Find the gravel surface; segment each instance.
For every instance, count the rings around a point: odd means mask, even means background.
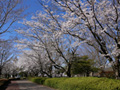
[[[41,85],[36,84],[31,82],[27,80],[14,80],[16,81],[11,81],[11,82],[6,89],[7,90],[54,90],[56,89],[52,89],[52,88]]]

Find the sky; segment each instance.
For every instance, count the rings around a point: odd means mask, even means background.
[[[30,20],[32,16],[33,15],[38,11],[42,11],[42,7],[38,2],[37,0],[23,0],[22,6],[23,6],[27,8],[24,13],[28,14],[27,15],[25,18],[25,19]],[[2,35],[3,40],[4,39],[8,39],[13,37],[18,36],[16,32],[13,30],[20,27],[21,25],[22,24],[18,23],[18,21],[16,22],[11,26],[9,30],[11,32],[8,32]],[[22,18],[20,22],[23,20]]]

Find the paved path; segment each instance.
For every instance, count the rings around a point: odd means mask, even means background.
[[[26,80],[13,80],[15,81],[11,81],[11,82],[5,90],[56,90],[45,86],[36,84]]]

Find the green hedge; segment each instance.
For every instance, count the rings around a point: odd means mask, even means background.
[[[120,80],[111,79],[105,78],[89,77],[75,77],[71,78],[38,78],[38,81],[37,79],[36,81],[37,78],[32,78],[32,81],[37,83],[43,84],[47,86],[55,88],[61,90],[120,90]],[[42,83],[41,82],[42,80]]]
[[[66,80],[59,84],[59,86],[60,90],[120,90],[120,80],[119,83],[118,85],[118,81],[114,80],[110,79],[112,80],[104,78],[96,78],[89,77],[85,78],[70,78]]]
[[[49,78],[45,77],[37,77],[31,78],[29,77],[28,79],[33,82],[40,84],[44,84],[45,80]]]
[[[59,84],[62,83],[67,79],[69,78],[48,78],[50,79],[46,79],[44,85],[55,88],[58,88],[59,90]]]

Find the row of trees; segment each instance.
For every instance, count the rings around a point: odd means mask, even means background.
[[[70,77],[75,75],[88,76],[89,76],[92,71],[93,73],[98,71],[99,69],[94,66],[95,64],[94,60],[88,58],[88,56],[81,56],[81,57],[77,55],[73,58],[72,59],[70,64],[68,66],[68,64],[63,61],[65,60],[56,61],[55,60],[56,64],[55,63],[53,64],[45,54],[46,53],[42,54],[42,58],[39,56],[38,56],[36,52],[30,50],[26,50],[25,52],[24,50],[24,54],[21,54],[19,60],[17,64],[17,66],[19,66],[20,71],[18,72],[22,72],[22,76],[38,76],[45,77],[43,76],[52,77],[59,77],[66,76]],[[59,63],[64,62],[61,64]]]
[[[42,75],[46,74],[47,76],[52,77],[53,72],[61,73],[66,72],[67,76],[71,77],[72,67],[83,62],[75,58],[81,55],[87,55],[94,60],[94,64],[96,67],[103,66],[106,62],[111,64],[112,67],[116,76],[116,78],[120,77],[120,4],[119,0],[54,0],[50,1],[42,0],[38,0],[39,4],[43,6],[44,10],[36,13],[31,19],[30,21],[24,20],[22,23],[24,27],[16,30],[23,37],[19,40],[16,40],[17,43],[20,43],[16,46],[22,51],[21,58],[20,56],[18,64],[24,71],[28,70],[29,73],[34,72],[34,74],[40,73]],[[0,0],[0,35],[2,35],[8,31],[15,21],[19,20],[24,17],[23,10],[19,5],[21,0]],[[14,60],[14,57],[10,40],[4,40],[0,38],[0,74],[5,66],[6,66],[8,62],[11,63],[11,60]],[[85,70],[87,66],[83,65]],[[77,63],[73,61],[78,60]]]
[[[67,76],[71,77],[71,69],[74,59],[76,56],[76,54],[81,54],[88,55],[95,60],[96,67],[99,66],[104,65],[105,62],[110,63],[114,70],[117,78],[120,76],[120,27],[120,17],[119,19],[120,13],[120,5],[119,0],[83,0],[85,1],[77,0],[53,0],[47,3],[46,4],[46,0],[41,1],[39,0],[37,1],[43,6],[44,10],[36,13],[31,19],[30,21],[26,20],[23,21],[24,28],[20,28],[16,30],[22,37],[21,39],[16,41],[16,42],[20,43],[16,46],[20,49],[22,49],[23,55],[21,59],[26,62],[24,66],[22,67],[26,67],[32,71],[33,70],[38,71],[39,68],[41,75],[45,74],[50,77],[52,77],[52,70],[54,71],[58,70],[64,72],[66,72]],[[38,67],[34,67],[34,65],[38,65]],[[52,5],[52,7],[50,6],[48,5]]]
[[[24,9],[23,8],[22,6],[21,8],[21,1],[23,0],[0,0],[0,79],[1,77],[1,76],[8,77],[10,77],[10,75],[14,75],[13,76],[17,73],[16,69],[17,65],[16,67],[14,60],[15,60],[15,53],[14,49],[15,50],[13,46],[14,46],[12,38],[6,39],[9,37],[7,37],[8,35],[5,33],[8,33],[13,31],[13,28],[11,28],[15,22],[19,20],[25,16],[25,14],[23,14]],[[4,39],[3,38],[2,36],[4,36]],[[7,35],[7,36],[5,36],[5,35]]]

